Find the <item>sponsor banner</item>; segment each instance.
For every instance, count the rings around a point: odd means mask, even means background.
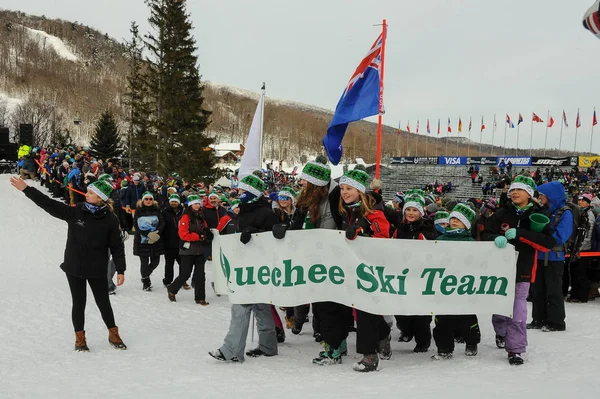
[[[438,157],[438,165],[459,166],[466,165],[467,159],[467,157],[459,157],[445,156],[441,156],[443,157]]]
[[[577,165],[577,156],[571,157],[563,157],[559,158],[545,157],[532,157],[532,161],[531,165],[533,166],[542,168],[556,166],[556,167],[575,166]]]
[[[417,164],[437,165],[438,163],[438,157],[425,157],[417,156],[419,157],[415,157],[414,163]]]
[[[595,161],[600,163],[600,156],[579,156],[578,159],[579,159],[578,166],[580,167],[584,167],[586,168],[591,167],[594,162]]]
[[[215,236],[213,244],[214,264],[220,264],[221,268],[215,267],[215,289],[217,293],[227,294],[232,304],[268,303],[280,306],[291,306],[324,301],[332,301],[376,314],[415,315],[446,314],[499,314],[512,316],[515,284],[516,253],[511,245],[499,250],[493,242],[468,242],[384,239],[360,237],[351,241],[345,238],[344,232],[332,230],[315,229],[302,231],[289,231],[283,240],[276,240],[270,232],[254,234],[248,244],[241,243],[238,235]]]
[[[394,165],[405,164],[414,164],[415,162],[415,157],[392,157],[390,164]]]
[[[531,166],[532,164],[532,157],[524,156],[506,156],[502,157],[498,157],[497,160],[497,164],[498,166],[503,159],[507,165],[509,161],[511,162],[513,166],[517,167],[518,166],[522,167]]]
[[[417,164],[434,165],[438,165],[438,157],[422,157],[419,156],[415,157],[392,157],[390,164],[394,165],[409,164]]]
[[[497,158],[495,157],[467,157],[467,165],[476,165],[474,164],[481,165],[496,165]]]

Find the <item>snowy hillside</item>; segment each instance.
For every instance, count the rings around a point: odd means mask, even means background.
[[[35,41],[43,50],[47,47],[51,48],[54,51],[62,58],[72,61],[79,61],[78,57],[73,53],[61,39],[55,36],[49,34],[41,30],[37,30],[26,27],[25,28],[27,31],[28,35],[32,41]]]
[[[86,317],[86,328],[90,353],[73,352],[74,337],[70,317],[70,294],[63,272],[59,269],[66,237],[66,224],[46,214],[10,185],[7,175],[0,175],[0,208],[2,255],[0,302],[0,354],[0,398],[235,398],[355,398],[377,396],[382,397],[441,398],[566,398],[576,393],[584,397],[597,395],[599,386],[597,369],[600,358],[600,301],[583,304],[567,304],[567,332],[558,333],[530,332],[527,362],[521,367],[508,366],[505,352],[496,348],[489,315],[480,315],[482,338],[478,357],[468,358],[461,354],[465,346],[459,345],[452,361],[431,362],[432,348],[428,354],[413,354],[414,343],[397,343],[398,329],[393,330],[393,359],[382,362],[382,371],[363,375],[350,369],[355,354],[355,334],[351,333],[349,340],[349,355],[340,366],[314,366],[311,361],[321,348],[313,341],[310,323],[298,337],[287,331],[286,343],[280,345],[279,356],[268,358],[248,358],[244,364],[219,363],[206,354],[220,346],[229,324],[229,306],[226,297],[216,298],[211,291],[207,296],[210,306],[204,307],[194,304],[192,292],[181,290],[176,303],[169,302],[165,290],[160,285],[163,269],[163,262],[153,275],[154,292],[143,292],[139,278],[139,261],[132,254],[132,239],[126,242],[128,268],[125,283],[111,299],[122,338],[130,349],[123,352],[108,347],[107,334],[90,292]],[[207,287],[212,279],[210,269],[207,274]],[[256,344],[248,342],[248,350]]]

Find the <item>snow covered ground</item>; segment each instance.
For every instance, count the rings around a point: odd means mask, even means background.
[[[397,343],[398,329],[393,331],[393,359],[382,363],[381,371],[362,375],[351,370],[355,349],[355,334],[351,333],[349,340],[349,355],[340,366],[321,367],[310,364],[320,347],[313,341],[310,323],[299,336],[293,336],[288,329],[286,342],[280,345],[280,355],[272,358],[248,358],[244,364],[219,363],[206,354],[220,346],[229,324],[229,306],[226,297],[216,298],[210,290],[207,296],[210,306],[204,308],[193,303],[193,293],[181,290],[176,303],[169,302],[160,282],[163,270],[162,263],[153,275],[155,290],[149,293],[141,290],[138,259],[132,255],[132,239],[126,242],[128,270],[125,283],[111,299],[122,338],[129,348],[126,352],[109,348],[106,330],[89,292],[86,319],[89,353],[73,352],[74,336],[70,319],[70,295],[64,274],[59,268],[66,238],[66,224],[46,214],[10,185],[7,175],[0,175],[0,241],[1,245],[0,290],[0,398],[181,398],[185,397],[218,398],[243,396],[247,398],[355,398],[365,396],[439,398],[563,398],[576,394],[582,397],[597,395],[599,386],[598,367],[600,359],[600,301],[583,304],[567,304],[567,331],[560,333],[529,332],[529,351],[525,365],[517,367],[508,365],[505,352],[496,348],[489,315],[480,315],[482,338],[478,357],[466,358],[462,353],[464,346],[458,345],[454,360],[435,362],[429,360],[434,348],[427,354],[412,354],[413,343]],[[207,287],[212,280],[211,267],[207,265]],[[254,348],[249,336],[247,349]]]
[[[51,35],[46,32],[41,30],[37,30],[26,27],[25,28],[30,38],[34,41],[44,50],[47,46],[51,48],[62,58],[67,60],[76,62],[80,59],[75,55],[61,39],[55,36]]]

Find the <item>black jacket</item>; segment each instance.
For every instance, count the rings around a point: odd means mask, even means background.
[[[209,228],[217,228],[220,219],[226,215],[227,215],[227,209],[221,206],[215,208],[205,203],[203,209],[202,207],[202,212],[205,220]]]
[[[106,207],[93,214],[81,203],[73,207],[52,199],[32,187],[27,187],[23,192],[30,199],[49,214],[68,223],[67,241],[61,268],[67,274],[80,277],[91,278],[106,277],[109,258],[109,248],[114,261],[117,273],[122,275],[126,268],[124,247],[119,230],[119,222],[116,216]]]
[[[556,243],[550,232],[549,226],[541,233],[537,233],[530,230],[530,221],[529,216],[535,213],[544,213],[536,204],[520,215],[517,214],[517,210],[511,201],[498,210],[490,217],[486,221],[484,230],[480,233],[482,241],[492,241],[500,235],[504,235],[505,231],[511,228],[516,228],[517,232],[517,238],[508,241],[518,252],[516,282],[530,282],[532,278],[532,270],[534,263],[536,250],[531,246],[520,241],[521,236],[545,248],[553,248]]]
[[[432,220],[428,218],[422,218],[416,222],[410,223],[403,223],[399,225],[394,235],[394,238],[403,239],[418,239],[420,234],[423,234],[424,238],[428,240],[435,240],[438,235]]]
[[[249,229],[253,232],[260,232],[271,231],[274,224],[278,223],[277,217],[272,210],[271,204],[263,197],[254,203],[245,203],[239,205],[240,210],[237,221],[237,226],[236,231],[239,232]]]
[[[134,255],[139,256],[153,257],[164,254],[164,246],[163,231],[165,226],[165,222],[163,216],[155,202],[152,206],[146,206],[142,205],[140,208],[136,209],[134,220],[135,233],[134,238],[133,251]],[[161,238],[156,242],[152,244],[146,243],[142,243],[143,238],[147,237],[149,231],[142,231],[139,224],[140,218],[147,217],[151,217],[154,216],[158,218],[158,225],[156,229]]]
[[[176,212],[168,203],[166,207],[162,212],[165,224],[165,227],[163,231],[162,237],[164,244],[165,249],[178,249],[179,245],[178,224],[183,212],[183,206],[179,205]]]

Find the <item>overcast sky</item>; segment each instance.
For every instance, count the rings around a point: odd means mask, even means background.
[[[549,129],[548,147],[558,147],[561,113],[566,109],[569,125],[563,132],[562,148],[573,149],[576,111],[581,108],[582,126],[578,132],[577,150],[589,150],[592,114],[599,92],[600,41],[582,27],[582,16],[594,0],[320,0],[289,1],[283,0],[188,0],[188,10],[192,17],[203,79],[259,92],[261,81],[267,81],[267,95],[314,105],[333,110],[352,73],[379,33],[381,20],[386,17],[389,25],[385,59],[385,124],[396,127],[401,119],[403,129],[409,120],[413,131],[419,118],[422,134],[428,117],[432,125],[432,136],[436,135],[437,119],[441,118],[443,135],[449,116],[456,135],[458,118],[462,117],[464,128],[462,135],[467,135],[469,117],[473,117],[472,139],[478,141],[482,114],[488,130],[483,133],[485,142],[492,142],[492,115],[496,114],[498,130],[493,143],[502,146],[506,112],[515,122],[520,111],[526,122],[521,124],[519,148],[529,148],[531,112],[535,112],[546,121],[548,110],[556,121],[554,128]],[[129,38],[129,25],[132,20],[138,21],[143,33],[147,30],[148,9],[142,0],[2,0],[0,7],[81,22],[120,40]],[[534,147],[544,146],[545,124],[537,124],[534,128]],[[507,145],[516,145],[517,129],[508,130]],[[600,152],[600,137],[593,145],[594,152]]]

